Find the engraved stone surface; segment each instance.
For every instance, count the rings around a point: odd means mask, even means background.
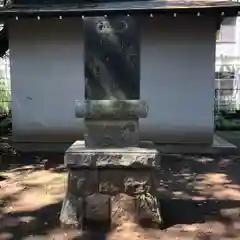
[[[86,147],[98,148],[102,147],[106,148],[107,147],[133,147],[138,145],[139,134],[138,127],[138,120],[131,121],[133,120],[85,120],[85,130],[86,134],[84,135],[85,143]]]
[[[110,218],[110,208],[111,200],[109,195],[99,194],[100,193],[97,193],[90,195],[85,198],[85,211],[84,218],[88,220],[97,221],[108,221]]]
[[[60,215],[60,220],[63,226],[65,227],[74,228],[79,227],[79,224],[81,224],[81,218],[83,215],[83,200],[82,198],[78,198],[75,196],[68,193],[67,193],[64,199]]]
[[[102,193],[106,194],[115,195],[119,193],[124,193],[132,196],[144,193],[150,191],[153,186],[153,182],[151,179],[151,171],[143,169],[104,169],[100,171],[99,176],[99,191]]]
[[[85,64],[85,98],[93,100],[106,99],[120,99],[124,100],[129,99],[140,99],[140,43],[139,39],[138,22],[135,18],[130,18],[124,15],[120,16],[110,16],[107,18],[103,16],[95,17],[86,17],[83,22],[84,26]]]
[[[76,103],[75,114],[77,118],[98,119],[127,119],[144,118],[147,116],[148,108],[146,102],[139,100],[116,100],[112,99],[114,100],[85,100],[85,102],[81,103],[80,101],[76,101]]]
[[[77,141],[66,151],[64,160],[66,166],[70,168],[73,167],[121,167],[144,168],[148,167],[151,168],[157,167],[160,163],[160,157],[159,152],[155,149],[149,149],[137,147],[121,148],[100,148],[96,149],[92,148],[86,148],[84,145],[84,141]]]
[[[80,169],[82,170],[76,169],[69,169],[68,180],[68,192],[73,195],[78,197],[81,196],[85,196],[91,194],[98,191],[98,171],[94,169]]]

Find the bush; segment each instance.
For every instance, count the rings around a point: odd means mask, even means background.
[[[218,130],[227,130],[229,131],[240,130],[240,123],[233,120],[226,118],[224,115],[218,114],[215,117],[215,129]]]
[[[11,95],[7,85],[6,85],[5,81],[1,80],[0,81],[0,114],[8,114],[10,110],[11,102]]]

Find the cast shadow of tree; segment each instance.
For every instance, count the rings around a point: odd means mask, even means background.
[[[226,229],[225,233],[226,237],[234,237],[239,236],[240,232],[236,227],[236,223],[240,222],[240,177],[239,173],[240,165],[239,157],[235,156],[226,156],[214,155],[210,156],[174,155],[166,155],[162,157],[160,167],[157,174],[158,178],[157,184],[159,197],[161,204],[162,215],[166,222],[167,227],[176,224],[189,224],[199,222],[205,222],[213,219],[224,224]],[[209,234],[206,234],[198,239],[208,239]]]
[[[159,184],[158,188],[161,212],[165,223],[165,228],[170,228],[175,225],[184,224],[203,223],[209,221],[220,221],[225,227],[223,237],[233,238],[240,235],[240,232],[236,226],[236,223],[240,222],[240,198],[238,198],[238,189],[240,182],[240,177],[238,173],[240,164],[237,157],[229,157],[213,156],[209,157],[197,156],[171,156],[167,155],[162,158],[160,169],[158,173]],[[69,239],[80,240],[90,240],[94,239],[99,240],[107,239],[108,232],[100,231],[90,231],[82,233],[70,230],[64,231],[60,229],[59,215],[61,209],[62,199],[33,210],[29,209],[7,213],[3,211],[4,205],[16,201],[20,196],[23,191],[27,191],[33,188],[40,188],[37,183],[27,185],[25,182],[25,187],[17,192],[0,198],[0,230],[0,234],[5,233],[9,233],[13,235],[9,239],[16,240],[20,240],[30,236],[40,236],[48,238],[49,232],[58,231]],[[29,171],[32,173],[40,171],[45,168],[39,163],[34,164],[31,162],[19,168],[8,168],[13,173],[20,172],[20,175]],[[198,235],[195,239],[212,239],[215,233],[204,232]],[[54,173],[63,173],[65,169],[61,169],[61,164],[53,166],[48,171]],[[220,195],[216,194],[218,190],[222,193]],[[153,236],[148,239],[158,239]],[[65,180],[61,180],[63,185]],[[55,168],[60,167],[59,171]],[[159,232],[156,236],[163,233]]]
[[[6,223],[0,228],[0,232],[6,232],[13,233],[12,240],[19,240],[25,237],[34,236],[42,236],[47,235],[49,231],[58,227],[59,210],[61,207],[61,202],[45,206],[35,211],[30,211],[18,212],[2,216],[2,221]],[[23,221],[25,217],[26,221]]]
[[[240,200],[240,177],[239,173],[240,165],[240,158],[236,156],[223,156],[217,155],[211,156],[173,155],[162,155],[161,161],[157,175],[157,187],[160,196],[164,196],[181,199],[191,198],[200,199],[198,198],[207,199],[231,199]]]
[[[53,172],[66,172],[67,170],[64,166],[64,153],[27,153],[23,154],[6,154],[2,155],[2,158],[0,164],[0,171],[24,172],[29,170],[33,171],[42,170],[49,170]],[[2,177],[2,180],[4,180],[4,177]]]
[[[5,165],[4,172],[5,182],[4,180],[0,182],[0,240],[2,235],[7,233],[12,234],[7,239],[22,239],[29,236],[46,236],[49,231],[59,227],[59,213],[61,209],[62,199],[66,182],[65,179],[66,174],[62,171],[61,173],[53,171],[49,170],[46,171],[43,164],[35,162],[23,163],[19,164],[19,160],[14,163],[8,164]]]

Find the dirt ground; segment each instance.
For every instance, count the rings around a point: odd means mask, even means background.
[[[142,228],[133,223],[127,221],[111,232],[83,232],[71,230],[64,230],[60,228],[59,217],[63,197],[66,185],[66,172],[61,164],[45,170],[43,165],[39,163],[33,165],[29,164],[25,164],[20,166],[13,165],[9,165],[2,170],[0,180],[0,240],[30,240],[34,239],[39,240],[48,239],[62,240],[67,239],[78,240],[155,240],[160,239],[165,240],[176,239],[221,240],[240,239],[240,160],[238,157],[224,156],[170,156],[166,156],[162,158],[161,168],[159,171],[159,185],[158,190],[162,215],[165,223],[164,228],[161,230]]]

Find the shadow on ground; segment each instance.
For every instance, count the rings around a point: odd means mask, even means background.
[[[66,173],[62,164],[63,158],[56,155],[48,159],[50,163],[47,168],[43,159],[34,161],[30,158],[25,158],[24,162],[6,163],[2,169],[3,179],[0,183],[0,239],[6,240],[37,239],[44,239],[103,240],[107,239],[115,240],[119,239],[123,240],[146,239],[153,240],[161,238],[166,240],[179,238],[180,239],[239,239],[240,233],[240,177],[239,173],[240,165],[239,157],[233,156],[183,156],[181,155],[163,156],[160,168],[157,173],[158,179],[156,182],[159,195],[161,212],[164,220],[164,225],[162,230],[157,230],[143,229],[135,236],[132,229],[128,234],[128,229],[123,229],[119,233],[93,232],[82,232],[71,230],[64,230],[60,228],[59,217],[62,201],[64,194],[64,185],[66,181]]]
[[[228,131],[224,130],[226,131],[216,131],[216,134],[225,139],[231,143],[237,146],[238,149],[240,149],[240,131]]]
[[[192,239],[203,239],[199,237],[210,235],[211,238],[203,238],[206,239],[217,239],[212,237],[221,236],[223,238],[216,238],[219,239],[224,239],[223,237],[230,239],[238,238],[240,234],[240,229],[235,226],[237,221],[239,225],[239,215],[240,201],[213,201],[215,200],[203,201],[179,200],[165,200],[161,202],[162,215],[165,222],[165,227],[168,231],[159,230],[157,234],[154,230],[154,236],[145,239],[157,239],[163,235],[169,234],[171,236],[178,236],[188,231],[188,229],[180,228],[176,228],[180,231],[176,232],[175,224],[177,226],[181,224],[188,225],[199,223],[216,222],[225,230],[211,229],[211,225],[206,229],[198,229],[199,232]],[[61,208],[61,202],[49,205],[41,208],[36,211],[30,211],[18,212],[2,216],[1,221],[4,223],[0,229],[0,236],[8,235],[8,239],[16,240],[27,239],[58,239],[91,240],[99,240],[110,239],[106,237],[110,234],[106,232],[89,232],[81,233],[76,231],[60,230],[59,219],[59,212]],[[151,236],[148,228],[147,233]],[[226,211],[224,215],[224,210]]]
[[[59,211],[61,208],[61,202],[55,204],[51,204],[41,208],[36,211],[29,211],[10,213],[2,216],[2,218],[0,219],[2,227],[0,229],[0,233],[11,233],[12,235],[10,239],[14,239],[19,240],[25,237],[42,236],[47,235],[49,231],[58,227]]]
[[[156,185],[158,190],[159,196],[163,198],[191,199],[196,200],[203,199],[236,200],[240,200],[240,176],[239,172],[240,166],[240,158],[237,156],[224,156],[218,155],[210,156],[176,155],[163,155],[161,161],[159,169],[157,172],[157,181]]]
[[[63,166],[64,162],[64,153],[29,153],[13,154],[10,153],[6,154],[2,154],[0,161],[0,171],[16,171],[16,172],[29,170],[30,168],[34,171],[41,169],[49,170],[53,172],[62,172],[66,171],[65,167]]]

